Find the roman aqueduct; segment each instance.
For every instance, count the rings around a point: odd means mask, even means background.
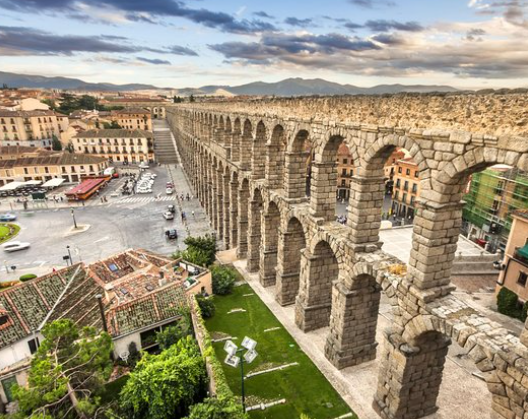
[[[167,109],[167,119],[176,138],[185,170],[217,233],[227,248],[236,247],[239,256],[246,259],[249,272],[258,272],[262,285],[275,287],[277,301],[282,305],[295,304],[295,323],[304,331],[330,326],[324,354],[339,369],[376,358],[376,330],[381,291],[390,298],[394,319],[383,346],[375,402],[382,418],[421,418],[434,412],[448,347],[452,341],[464,348],[487,381],[494,418],[528,419],[528,330],[518,338],[451,294],[450,273],[456,250],[462,212],[462,199],[469,175],[495,164],[506,164],[528,170],[528,94],[484,95],[401,95],[382,97],[280,99],[245,102],[223,102],[173,106]],[[412,251],[407,266],[381,250],[379,233],[384,192],[384,163],[396,147],[406,148],[418,165],[422,193],[416,209]],[[353,178],[346,226],[335,222],[336,152],[343,141],[353,154],[356,170]]]

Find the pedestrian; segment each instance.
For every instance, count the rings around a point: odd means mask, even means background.
[[[182,223],[184,222],[185,218],[185,213],[182,211],[181,215]]]
[[[192,215],[194,219],[195,217],[195,212],[196,211],[192,210]]]

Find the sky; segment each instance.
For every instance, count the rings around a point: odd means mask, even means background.
[[[146,83],[161,87],[181,88],[208,85],[238,85],[255,81],[275,82],[290,77],[317,78],[367,87],[379,84],[444,84],[460,88],[528,87],[528,0],[258,0],[0,0],[0,71],[49,76],[75,77],[89,82]]]

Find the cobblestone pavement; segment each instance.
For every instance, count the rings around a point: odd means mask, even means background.
[[[372,406],[373,399],[377,384],[379,367],[379,359],[383,346],[382,337],[382,331],[390,325],[390,305],[382,298],[378,320],[377,342],[380,342],[377,359],[358,366],[347,368],[339,371],[332,366],[324,356],[324,347],[328,328],[319,329],[313,332],[305,333],[298,329],[294,321],[294,306],[281,307],[275,300],[275,291],[273,287],[264,288],[260,285],[257,274],[250,274],[245,270],[246,260],[238,260],[233,263],[255,291],[289,332],[349,405],[358,415],[360,419],[380,419]],[[480,419],[489,417],[491,410],[491,397],[484,381],[476,377],[479,373],[471,361],[466,358],[462,349],[453,343],[450,348],[446,363],[438,401],[439,411],[433,415],[428,416],[428,419]]]

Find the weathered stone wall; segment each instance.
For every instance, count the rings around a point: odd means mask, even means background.
[[[407,96],[386,97],[329,98],[176,106],[168,110],[168,119],[178,143],[184,166],[224,246],[237,248],[238,257],[247,258],[248,271],[258,271],[262,284],[275,287],[280,304],[295,303],[295,321],[305,331],[330,325],[325,354],[335,367],[342,368],[371,360],[377,355],[375,337],[381,291],[390,298],[394,317],[383,350],[378,391],[373,396],[383,418],[414,419],[434,412],[447,349],[452,340],[465,349],[483,374],[488,385],[493,412],[498,418],[528,419],[528,350],[518,339],[451,294],[450,278],[461,221],[461,199],[469,175],[499,162],[528,169],[528,138],[492,135],[488,132],[524,134],[512,121],[522,114],[519,107],[527,102],[524,95],[490,96]],[[422,193],[416,214],[411,257],[406,266],[383,252],[379,241],[384,162],[396,147],[406,148],[419,166]],[[342,142],[350,148],[357,168],[352,187],[347,226],[335,223],[335,153]],[[493,115],[492,124],[482,125],[479,121],[483,114]],[[445,124],[446,130],[436,129],[438,120]],[[466,105],[475,113],[460,113]],[[393,127],[384,126],[387,120],[394,122]],[[303,146],[309,139],[311,151]],[[307,170],[307,156],[313,156]]]

